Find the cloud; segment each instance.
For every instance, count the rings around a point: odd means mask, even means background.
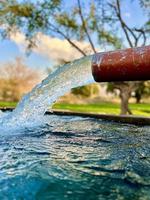
[[[12,32],[10,36],[10,39],[17,44],[19,48],[22,53],[25,53],[26,50],[28,45],[28,41],[26,39],[25,35],[22,33],[18,31],[14,32]]]
[[[62,60],[66,61],[70,61],[78,58],[82,56],[82,54],[69,44],[67,40],[60,39],[55,37],[51,37],[43,34],[44,33],[38,33],[36,36],[36,47],[33,48],[33,52],[45,56],[50,59],[57,63],[58,63]],[[24,34],[20,32],[18,32],[12,35],[11,36],[11,40],[12,40],[17,44],[18,44],[20,48],[24,51],[27,48],[28,42],[26,39]],[[87,54],[90,54],[92,52],[89,44],[90,43],[77,41],[74,40],[73,42],[83,50],[87,52]]]

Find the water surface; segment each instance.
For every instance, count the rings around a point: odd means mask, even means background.
[[[0,130],[0,199],[4,199],[8,200],[19,199],[31,200],[38,199],[43,200],[47,199],[60,200],[81,200],[85,199],[90,200],[101,200],[105,199],[110,200],[122,199],[129,200],[146,200],[150,199],[150,127],[141,127],[107,122],[90,118],[57,116],[53,115],[51,116],[45,116],[43,125],[40,127],[33,127],[21,129],[14,131]]]

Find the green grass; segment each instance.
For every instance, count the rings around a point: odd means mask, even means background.
[[[116,103],[107,103],[89,104],[73,104],[61,103],[57,103],[53,105],[53,109],[60,110],[64,110],[78,112],[92,113],[107,114],[119,114],[120,112],[120,105]],[[136,115],[149,116],[150,118],[150,104],[146,104],[142,103],[140,104],[130,104],[129,106],[135,116]],[[17,103],[15,102],[0,102],[0,107],[15,107]]]
[[[53,108],[56,109],[62,110],[66,110],[80,112],[92,113],[107,114],[119,114],[120,112],[120,105],[116,103],[108,103],[90,104],[86,104],[82,105],[78,104],[64,104],[56,103],[58,104],[54,104]],[[150,116],[150,104],[145,104],[141,103],[143,104],[130,104],[130,108],[135,116],[136,115]]]
[[[15,107],[17,104],[17,102],[0,102],[0,108],[9,107]]]

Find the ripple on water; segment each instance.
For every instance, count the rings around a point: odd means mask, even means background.
[[[6,134],[0,129],[0,190],[0,199],[77,199],[120,199],[149,199],[150,195],[150,145],[149,141],[150,131],[149,127],[139,127],[107,122],[100,120],[95,120],[90,118],[72,117],[45,116],[45,122],[42,126],[23,128],[19,130],[17,128],[13,134]]]

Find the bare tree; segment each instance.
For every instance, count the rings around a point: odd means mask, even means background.
[[[17,57],[15,61],[16,62],[7,63],[3,66],[0,69],[0,97],[2,100],[11,101],[18,101],[21,97],[21,96],[27,92],[32,89],[32,88],[40,79],[40,74],[36,71],[28,67],[24,64],[22,59],[19,57]]]

